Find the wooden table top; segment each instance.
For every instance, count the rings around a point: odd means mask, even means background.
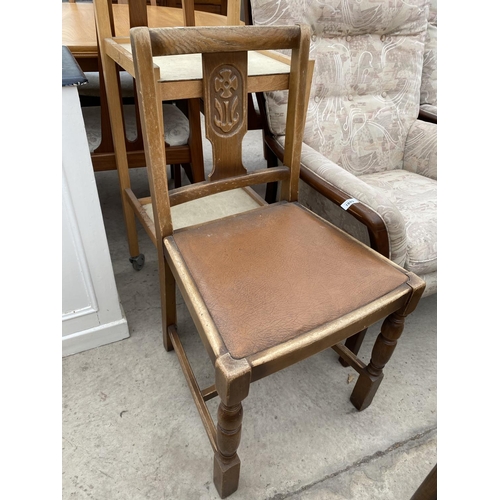
[[[72,53],[77,57],[97,58],[98,53],[97,49],[96,32],[93,3],[80,3],[62,3],[62,45],[67,46]],[[184,25],[182,9],[168,7],[148,6],[148,23],[150,27],[171,27]],[[113,13],[116,31],[115,36],[129,36],[128,4],[113,4]],[[226,17],[208,12],[195,11],[195,21],[198,26],[217,26],[226,25]]]

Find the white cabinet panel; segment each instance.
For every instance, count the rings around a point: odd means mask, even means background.
[[[97,302],[94,291],[90,272],[85,255],[85,251],[69,194],[66,178],[63,170],[62,187],[62,253],[64,260],[62,277],[63,281],[62,311],[63,321],[88,314],[97,313]],[[98,326],[97,317],[94,326]]]
[[[126,338],[129,334],[127,322],[120,303],[113,272],[95,180],[76,86],[62,88],[62,245],[63,260],[62,265],[62,315],[63,355],[73,354],[81,351]]]

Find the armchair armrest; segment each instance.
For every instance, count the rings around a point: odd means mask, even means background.
[[[406,141],[403,160],[403,169],[429,178],[437,180],[437,125],[432,123],[416,120],[410,128]]]
[[[403,267],[405,261],[407,244],[405,224],[402,215],[393,203],[379,192],[352,174],[348,172],[303,142],[302,147],[301,169],[300,178],[339,207],[347,200],[354,198],[359,202],[350,205],[346,211],[367,227],[372,248]],[[265,141],[277,157],[282,159],[283,138],[272,138],[268,136]]]

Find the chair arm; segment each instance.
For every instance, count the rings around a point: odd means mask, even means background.
[[[437,125],[432,123],[416,120],[410,128],[406,141],[403,162],[403,169],[429,178],[437,180]]]
[[[301,179],[328,199],[340,207],[348,199],[355,198],[360,203],[355,203],[349,206],[346,211],[367,227],[372,248],[400,265],[404,265],[407,245],[405,224],[402,215],[393,203],[376,190],[304,143],[302,147],[301,168]],[[283,138],[274,139],[267,136],[266,143],[278,157],[282,160]]]

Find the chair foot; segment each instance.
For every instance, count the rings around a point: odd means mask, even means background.
[[[229,462],[224,460],[219,454],[215,454],[214,459],[214,469],[213,478],[214,484],[219,494],[222,499],[227,497],[233,493],[238,489],[241,462],[237,455]]]
[[[355,386],[350,399],[354,406],[360,411],[366,409],[371,403],[383,378],[383,369],[391,357],[395,349],[397,342],[403,331],[405,318],[402,314],[394,313],[387,317],[382,325],[381,332],[378,336],[374,345],[370,362],[359,376],[358,380]]]
[[[367,373],[360,375],[352,393],[350,399],[351,402],[358,411],[362,411],[370,405],[382,381],[384,375],[383,373],[376,377]]]
[[[145,258],[144,254],[139,254],[138,256],[132,257],[129,258],[129,262],[132,263],[133,269],[137,271],[140,271],[143,267],[145,262]]]
[[[365,329],[360,332],[350,337],[345,341],[345,345],[352,353],[357,355],[366,335],[367,329]],[[341,357],[339,357],[339,361],[342,366],[345,367],[351,366]]]

